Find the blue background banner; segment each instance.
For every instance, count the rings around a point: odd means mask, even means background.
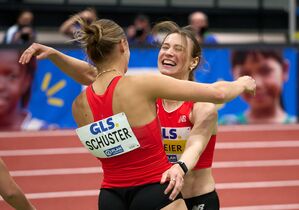
[[[73,99],[82,91],[82,86],[71,79],[63,73],[48,60],[43,60],[38,62],[38,67],[32,89],[32,97],[29,106],[30,111],[32,112],[33,116],[47,121],[51,123],[57,123],[63,128],[76,127],[71,112],[71,107]],[[230,58],[231,49],[227,47],[225,48],[218,47],[214,48],[203,49],[203,63],[196,73],[196,80],[201,82],[210,83],[220,80],[232,81]],[[297,91],[296,87],[297,73],[297,49],[291,47],[283,48],[284,56],[290,63],[290,71],[289,79],[285,84],[283,94],[283,98],[286,111],[291,115],[297,115]],[[129,72],[153,71],[157,72],[157,63],[158,49],[150,49],[135,48],[131,50],[131,56],[129,66]],[[233,113],[241,113],[247,108],[246,104],[240,97],[226,104],[219,112],[219,118],[224,114]],[[76,49],[69,49],[60,51],[76,58],[87,60],[82,50]]]

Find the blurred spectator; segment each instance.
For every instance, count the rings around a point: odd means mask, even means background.
[[[31,43],[35,41],[36,39],[36,33],[34,29],[32,23],[33,25],[34,16],[32,12],[28,10],[23,10],[20,14],[17,19],[17,23],[9,28],[6,32],[4,38],[3,43],[6,44],[22,44]]]
[[[78,16],[85,20],[86,22],[91,23],[97,19],[97,14],[96,9],[92,8],[86,8],[86,9],[76,14],[68,19],[61,25],[59,30],[60,32],[61,33],[71,38],[72,39],[74,38],[74,34],[80,27],[76,20],[76,16]]]
[[[194,30],[197,36],[196,36],[199,42],[199,43],[208,44],[217,44],[217,40],[215,36],[211,34],[208,33],[208,17],[202,12],[196,11],[198,12],[194,12],[189,15],[189,23]]]
[[[31,92],[31,84],[34,77],[36,66],[36,62],[34,59],[25,65],[21,65],[18,61],[21,54],[20,50],[12,49],[1,49],[0,52],[0,120],[0,131],[34,130],[50,129],[54,128],[54,125],[48,125],[43,121],[32,117],[30,113],[26,109],[27,105],[29,101]]]
[[[152,44],[154,40],[153,36],[150,34],[151,30],[151,27],[149,17],[145,15],[141,14],[140,14],[136,16],[134,20],[134,24],[129,26],[126,31],[128,39],[129,44],[138,45],[143,45]]]
[[[245,75],[252,76],[256,81],[257,87],[255,96],[247,94],[242,95],[243,99],[248,103],[249,107],[245,112],[238,115],[225,115],[220,120],[220,124],[255,124],[276,123],[287,124],[296,122],[296,117],[288,115],[284,109],[282,97],[282,90],[284,82],[288,81],[289,66],[288,62],[282,57],[282,52],[277,50],[269,49],[265,50],[259,49],[261,50],[237,50],[232,53],[232,71],[235,78]]]

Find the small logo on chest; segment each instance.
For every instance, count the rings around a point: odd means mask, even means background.
[[[181,115],[179,118],[178,123],[183,123],[187,121],[187,119],[186,115]]]

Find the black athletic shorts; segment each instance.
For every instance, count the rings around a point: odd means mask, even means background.
[[[98,204],[99,210],[158,210],[164,207],[173,202],[173,201],[169,199],[170,193],[165,196],[164,192],[167,187],[169,183],[168,182],[164,184],[156,183],[138,186],[133,187],[121,188],[102,188],[100,192],[99,197]],[[182,198],[180,193],[175,200]]]
[[[184,199],[186,204],[188,208],[188,210],[219,210],[220,208],[220,204],[218,195],[216,191],[212,191],[212,192],[195,197]]]

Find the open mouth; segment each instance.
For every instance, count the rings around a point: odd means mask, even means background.
[[[167,66],[171,67],[176,66],[176,63],[173,61],[168,59],[164,59],[163,61],[162,59],[162,64],[163,66]]]

